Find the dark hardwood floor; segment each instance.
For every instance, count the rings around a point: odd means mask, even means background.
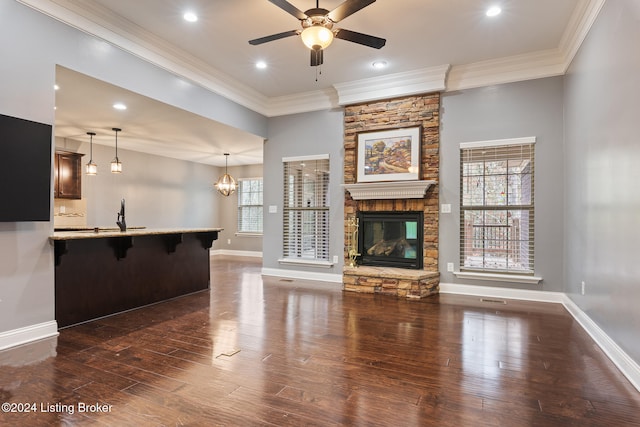
[[[217,258],[211,264],[212,289],[192,295],[62,330],[57,340],[1,352],[0,359],[0,401],[24,412],[0,412],[0,425],[17,426],[96,425],[123,426],[252,426],[256,425],[279,426],[640,426],[640,396],[561,305],[523,302],[481,302],[478,298],[447,295],[416,301],[322,289],[321,284],[261,277],[258,260]],[[56,355],[30,364],[28,360],[38,359],[55,347]]]

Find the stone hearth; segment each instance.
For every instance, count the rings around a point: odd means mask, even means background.
[[[359,212],[401,211],[418,211],[423,213],[423,270],[369,266],[345,267],[343,271],[343,283],[345,291],[382,294],[410,298],[422,298],[439,292],[438,252],[439,188],[439,133],[440,93],[431,93],[349,106],[345,106],[344,129],[344,153],[345,212],[344,230],[345,242],[345,265],[349,264],[348,252],[351,230],[348,224],[350,219],[357,217]],[[348,189],[359,189],[370,186],[357,184],[357,135],[361,132],[371,132],[385,129],[406,128],[420,126],[422,130],[421,141],[421,164],[419,179],[426,184],[421,194],[408,196],[399,190],[397,199],[390,195],[388,189],[377,195],[364,199],[357,195],[352,196]],[[374,193],[380,191],[374,187]],[[401,187],[403,182],[396,182]]]
[[[356,267],[345,267],[343,271],[343,282],[345,291],[349,291],[365,293],[379,293],[393,296],[420,299],[439,292],[439,272],[431,272],[423,270],[414,270],[398,268],[362,266]]]

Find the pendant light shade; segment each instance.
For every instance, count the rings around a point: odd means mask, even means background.
[[[225,157],[225,174],[221,176],[215,184],[217,191],[224,196],[228,196],[235,192],[236,188],[236,180],[232,176],[228,174],[228,159],[229,153],[224,153]]]
[[[112,128],[112,129],[115,133],[115,157],[113,161],[111,163],[111,172],[114,173],[121,173],[122,171],[122,164],[119,160],[118,155],[118,132],[122,130],[119,128]]]
[[[86,174],[90,176],[96,175],[97,173],[97,164],[93,162],[92,157],[92,138],[97,134],[94,132],[86,132],[88,133],[86,134],[90,136],[90,157],[89,161],[86,165]]]

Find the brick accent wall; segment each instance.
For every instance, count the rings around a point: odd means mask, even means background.
[[[433,93],[347,106],[345,110],[344,125],[344,183],[356,183],[357,133],[399,128],[422,126],[421,163],[420,180],[435,180],[437,185],[432,185],[423,199],[367,200],[354,201],[346,191],[345,198],[345,264],[348,264],[347,247],[349,240],[349,231],[347,227],[347,219],[353,217],[359,211],[424,211],[424,232],[423,255],[424,270],[438,272],[438,255],[439,187],[437,183],[439,179],[440,107],[440,93]]]

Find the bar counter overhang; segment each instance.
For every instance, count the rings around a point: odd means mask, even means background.
[[[76,231],[57,231],[49,238],[55,249],[55,316],[59,327],[65,327],[210,288],[210,265],[209,250],[222,228],[177,228],[173,229],[133,229],[122,232],[118,230],[91,229]]]

